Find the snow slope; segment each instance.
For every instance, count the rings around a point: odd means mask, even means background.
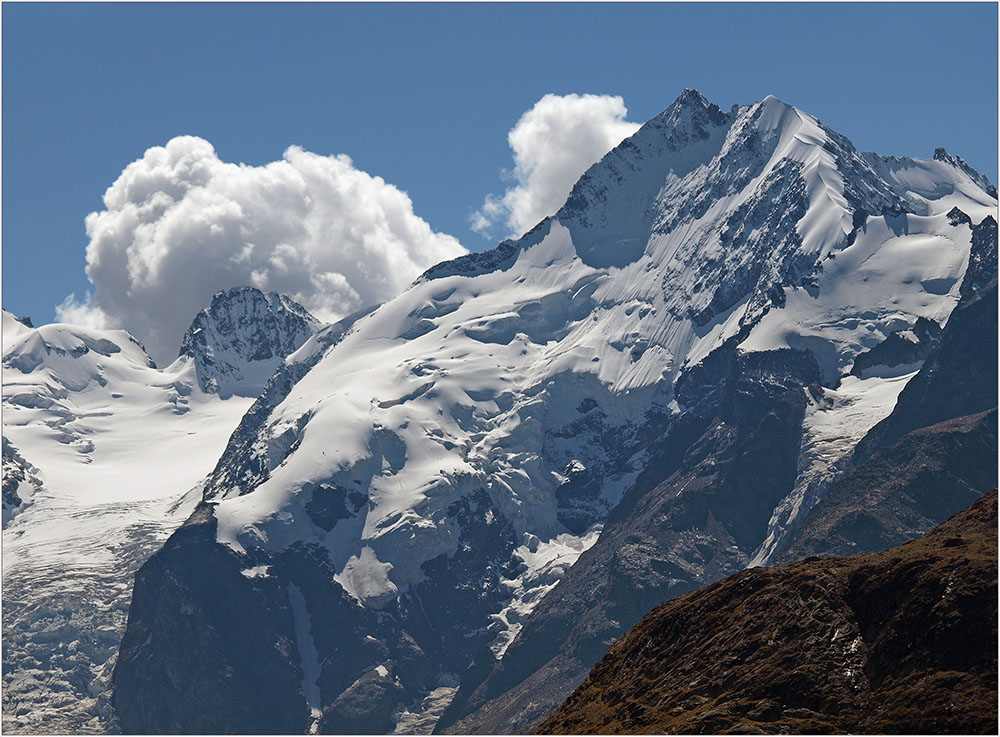
[[[219,394],[237,394],[258,382],[266,367],[281,365],[280,350],[297,348],[320,324],[287,299],[244,288],[216,295],[211,308],[199,314],[185,339],[186,351],[169,368],[157,369],[140,344],[127,332],[92,330],[58,323],[30,329],[4,311],[3,400],[4,471],[3,594],[4,614],[4,727],[5,731],[102,732],[114,727],[106,691],[127,615],[135,569],[186,519],[201,495],[201,485],[254,398]],[[260,334],[268,319],[291,325]],[[231,318],[250,312],[253,324]],[[17,496],[8,496],[8,477]]]
[[[793,490],[775,509],[769,524],[767,535],[753,555],[748,567],[772,564],[798,525],[802,523],[806,513],[822,496],[837,477],[844,471],[854,448],[868,430],[891,413],[900,392],[919,369],[909,365],[898,367],[887,376],[873,376],[866,378],[846,376],[837,388],[820,387],[812,391],[806,390],[807,404],[797,476]]]
[[[561,211],[518,241],[435,268],[403,294],[358,321],[270,412],[249,452],[267,460],[264,471],[235,485],[208,485],[205,499],[216,503],[219,541],[238,551],[278,551],[300,541],[324,548],[344,589],[366,607],[380,609],[426,577],[424,563],[467,545],[448,509],[482,489],[521,543],[514,556],[528,573],[510,582],[493,627],[494,651],[501,655],[514,630],[511,613],[531,610],[525,584],[543,594],[549,557],[534,555],[530,546],[558,544],[568,566],[599,532],[601,521],[643,467],[647,446],[700,396],[680,388],[726,346],[747,352],[805,348],[816,362],[836,405],[857,409],[837,416],[850,431],[824,429],[825,413],[815,412],[807,451],[824,457],[827,465],[892,407],[884,381],[837,386],[857,355],[922,317],[944,323],[955,305],[969,256],[971,229],[946,217],[957,206],[975,222],[996,211],[996,198],[953,160],[918,162],[861,154],[814,118],[772,97],[725,113],[691,90],[584,174]],[[318,524],[308,509],[319,488],[367,500],[330,527]],[[238,454],[220,463],[240,465]]]

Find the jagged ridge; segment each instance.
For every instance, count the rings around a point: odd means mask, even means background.
[[[285,357],[297,350],[309,337],[324,325],[296,302],[275,292],[265,293],[253,287],[236,287],[215,294],[210,306],[198,313],[183,337],[179,356],[191,358],[195,364],[199,385],[206,393],[217,393],[224,398],[235,394],[252,397],[259,394],[265,383],[278,368]]]

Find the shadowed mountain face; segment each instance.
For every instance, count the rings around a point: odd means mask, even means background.
[[[993,491],[925,536],[884,552],[849,558],[815,559],[772,569],[752,569],[659,606],[612,646],[579,688],[538,730],[542,733],[580,734],[587,733],[996,733],[997,724],[997,492]]]
[[[901,392],[893,412],[869,431],[854,451],[854,467],[839,479],[805,519],[802,529],[779,560],[788,563],[812,555],[847,555],[884,549],[905,542],[966,506],[997,483],[997,283],[995,277],[977,293],[970,290],[950,318],[939,346],[933,350],[921,370]]]

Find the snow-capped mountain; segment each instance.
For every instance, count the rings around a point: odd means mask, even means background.
[[[251,287],[237,287],[214,295],[211,305],[197,315],[183,338],[179,356],[193,359],[200,387],[204,392],[217,393],[224,398],[233,395],[256,397],[287,355],[292,353],[324,325],[296,302],[275,292],[265,293]]]
[[[115,701],[126,730],[259,730],[263,720],[277,731],[410,729],[424,711],[438,713],[467,667],[483,669],[504,656],[529,614],[600,534],[604,522],[651,462],[651,447],[693,418],[708,417],[724,398],[736,364],[749,376],[781,366],[786,386],[814,386],[814,397],[794,431],[804,435],[789,488],[766,509],[772,523],[727,554],[736,566],[766,563],[787,546],[786,533],[817,498],[865,431],[888,414],[920,360],[851,373],[856,358],[895,334],[946,322],[959,299],[976,225],[996,214],[996,191],[965,164],[942,153],[929,162],[864,154],[809,115],[772,97],[725,112],[691,89],[585,173],[560,211],[517,241],[434,267],[402,295],[352,322],[335,340],[309,342],[288,361],[300,368],[269,387],[217,464],[194,516],[137,576],[136,600],[115,675]],[[260,704],[231,703],[253,685],[239,643],[276,637],[279,647],[262,654],[271,688]],[[201,634],[154,630],[150,623],[177,605],[196,613]],[[177,685],[168,674],[193,665],[185,653],[205,651],[216,665]],[[208,592],[226,585],[242,606],[214,601]]]
[[[290,300],[245,288],[215,295],[212,306],[195,317],[180,357],[167,368],[157,369],[138,341],[127,332],[56,324],[34,328],[3,311],[3,442],[4,730],[77,732],[108,729],[107,686],[127,614],[134,571],[186,518],[200,497],[200,484],[225,448],[225,443],[254,399],[245,394],[267,366],[278,367],[283,349],[295,350],[320,324]]]

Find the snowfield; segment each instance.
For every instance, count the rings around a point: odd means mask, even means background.
[[[200,497],[200,482],[211,470],[252,399],[237,396],[226,400],[199,390],[192,358],[182,358],[162,371],[154,368],[142,347],[125,331],[100,331],[58,324],[29,329],[4,311],[3,403],[4,475],[8,474],[8,446],[33,467],[38,484],[27,499],[18,486],[22,505],[9,505],[5,493],[3,544],[4,730],[12,732],[105,732],[114,725],[106,691],[127,617],[134,572],[184,520]]]

